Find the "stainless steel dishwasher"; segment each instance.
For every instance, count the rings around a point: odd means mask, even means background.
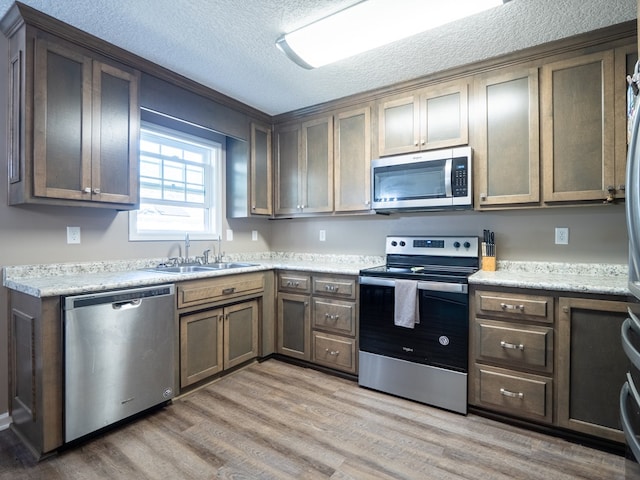
[[[67,297],[63,301],[64,315],[64,406],[65,443],[71,441],[167,401],[174,396],[176,385],[177,328],[174,314],[175,306],[174,284]]]

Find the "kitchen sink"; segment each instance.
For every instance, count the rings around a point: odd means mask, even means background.
[[[236,262],[217,262],[204,265],[188,265],[166,266],[158,266],[145,269],[146,270],[161,273],[168,273],[181,274],[203,272],[227,269],[239,268],[255,266],[255,264]]]

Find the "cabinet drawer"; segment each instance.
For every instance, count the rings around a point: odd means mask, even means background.
[[[313,310],[312,316],[313,328],[317,328],[334,331],[338,333],[355,336],[355,303],[314,297],[313,300]]]
[[[356,373],[356,339],[344,337],[318,332],[313,332],[313,361],[319,364],[349,372]]]
[[[525,417],[550,423],[552,419],[552,378],[533,375],[512,371],[476,365],[477,393],[480,405],[518,416]]]
[[[356,286],[356,282],[355,278],[318,277],[313,277],[313,293],[316,294],[333,296],[343,298],[355,299]]]
[[[310,289],[311,279],[310,275],[303,273],[292,273],[290,272],[286,273],[278,273],[278,290],[301,292],[309,293]]]
[[[206,279],[178,284],[178,308],[182,308],[190,306],[230,299],[264,291],[264,276],[261,272],[256,274],[233,275],[215,278],[216,279]]]
[[[475,310],[477,314],[484,315],[489,315],[502,317],[530,319],[535,321],[553,323],[553,297],[522,294],[503,293],[482,291],[475,291]]]
[[[476,349],[479,360],[507,363],[509,367],[522,367],[551,373],[553,369],[553,328],[534,325],[525,325],[480,319],[476,319],[475,323],[477,344]]]

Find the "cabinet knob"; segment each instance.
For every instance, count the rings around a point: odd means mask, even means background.
[[[91,192],[92,191],[90,187],[86,187],[83,189],[83,193],[85,193],[90,194]]]
[[[564,306],[562,310],[563,310],[563,312],[568,314],[570,310],[569,307],[565,306]]]
[[[416,148],[419,144],[418,140],[416,140],[418,139],[414,140],[414,146],[416,146]]]
[[[93,189],[93,194],[97,194],[96,195],[101,193],[101,192],[100,188],[97,188]]]
[[[487,197],[487,194],[485,193],[480,193],[479,197],[481,201],[486,201]]]

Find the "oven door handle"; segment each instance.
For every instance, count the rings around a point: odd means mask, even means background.
[[[468,284],[442,282],[428,281],[418,281],[418,290],[468,294]],[[367,285],[391,287],[395,288],[395,280],[387,278],[373,277],[359,276],[359,283],[362,285]]]

